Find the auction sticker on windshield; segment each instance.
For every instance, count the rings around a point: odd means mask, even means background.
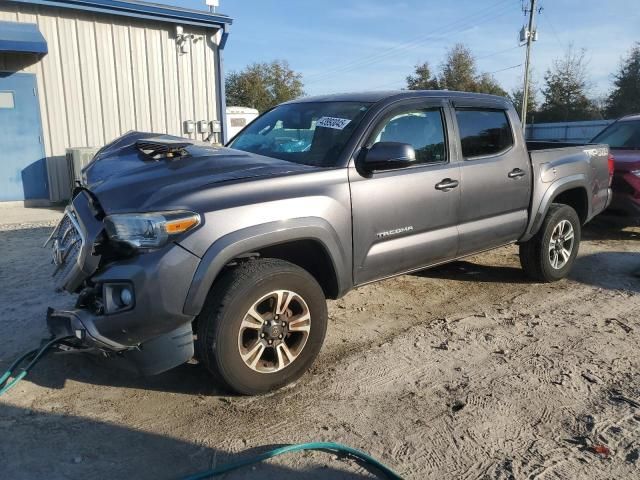
[[[351,121],[350,119],[346,119],[334,117],[322,117],[317,120],[316,125],[318,127],[322,127],[336,129],[341,130],[345,128]]]

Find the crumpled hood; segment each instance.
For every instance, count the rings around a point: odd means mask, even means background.
[[[135,146],[137,141],[148,138],[192,142],[187,139],[165,135],[161,136],[150,133],[130,132],[102,148],[96,155],[90,164],[83,169],[83,178],[87,186],[98,198],[103,209],[108,213],[123,211],[143,211],[147,209],[173,206],[183,195],[219,184],[250,178],[261,178],[315,170],[315,167],[302,165],[232,149],[194,142],[185,148],[189,155],[181,158],[155,160],[148,157]]]

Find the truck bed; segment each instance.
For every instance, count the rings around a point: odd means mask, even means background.
[[[545,215],[551,201],[558,191],[570,191],[572,195],[578,196],[584,202],[585,208],[579,214],[584,224],[596,215],[605,209],[610,201],[609,184],[609,169],[608,165],[609,149],[608,145],[600,144],[585,144],[531,141],[526,143],[531,162],[533,177],[532,211],[525,239],[537,230]],[[537,210],[533,212],[533,206],[540,206]]]
[[[532,151],[542,150],[563,148],[574,147],[585,147],[592,144],[579,143],[565,142],[543,141],[526,141],[527,150]]]

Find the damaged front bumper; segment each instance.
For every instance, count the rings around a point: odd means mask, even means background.
[[[65,311],[48,310],[47,325],[51,333],[57,337],[74,336],[73,345],[83,349],[128,359],[134,368],[144,375],[159,373],[191,360],[194,353],[192,323],[195,317],[182,313],[190,284],[201,259],[173,242],[157,250],[125,258],[104,260],[110,253],[104,247],[103,225],[91,203],[93,198],[85,192],[81,192],[74,199],[63,220],[52,234],[53,260],[56,266],[55,287],[79,294],[75,309]],[[126,305],[113,300],[114,295],[124,284],[131,299]]]
[[[73,348],[83,352],[100,353],[107,357],[115,358],[120,360],[117,365],[145,376],[158,374],[189,361],[194,356],[193,335],[191,323],[185,324],[172,331],[154,338],[140,345],[133,347],[117,344],[102,336],[96,331],[90,315],[87,311],[79,309],[67,311],[60,311],[49,308],[47,312],[47,326],[51,334],[57,338],[74,336],[74,339],[66,343],[66,349]]]
[[[64,337],[74,337],[72,344],[79,348],[99,350],[106,352],[119,352],[128,350],[129,347],[117,344],[102,336],[96,331],[91,319],[91,314],[85,310],[79,309],[61,311],[48,307],[46,316],[47,327],[52,336],[59,338]]]

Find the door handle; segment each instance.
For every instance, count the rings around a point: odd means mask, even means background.
[[[526,175],[525,171],[522,170],[518,168],[515,168],[515,169],[508,173],[508,177],[513,179],[525,176]]]
[[[440,182],[435,185],[435,189],[445,191],[458,187],[459,183],[457,180],[453,180],[449,178],[445,178]]]

